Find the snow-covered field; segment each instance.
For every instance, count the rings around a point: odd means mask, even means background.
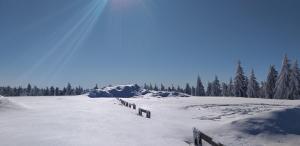
[[[121,106],[117,99],[111,98],[91,98],[85,96],[45,97],[13,97],[0,99],[0,146],[52,146],[56,145],[63,146],[98,146],[102,145],[109,146],[162,146],[166,145],[179,146],[188,146],[192,141],[192,128],[196,127],[226,145],[233,146],[262,146],[289,145],[296,146],[300,145],[300,101],[273,100],[263,99],[235,98],[211,97],[176,97],[158,98],[154,97],[134,98],[125,98],[124,100],[134,103],[139,107],[142,107],[150,110],[152,115],[151,120],[137,115],[137,111]]]

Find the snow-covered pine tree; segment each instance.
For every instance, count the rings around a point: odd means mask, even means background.
[[[251,73],[249,77],[247,89],[247,96],[249,97],[253,97],[255,98],[259,97],[259,85],[256,79],[253,68],[251,71]]]
[[[212,96],[221,96],[221,87],[220,82],[217,76],[215,76],[215,78],[213,82],[212,83]]]
[[[234,86],[232,78],[230,78],[228,85],[228,90],[227,93],[228,91],[228,96],[234,96]]]
[[[28,96],[30,96],[32,91],[32,88],[30,84],[27,85],[26,94]]]
[[[210,82],[209,81],[207,85],[206,96],[212,96],[212,83]]]
[[[237,97],[247,97],[246,90],[247,92],[247,79],[244,74],[243,67],[242,69],[241,63],[242,62],[238,61],[238,64],[235,78],[234,79],[234,95]]]
[[[96,84],[94,88],[95,90],[99,89],[98,86],[98,84]]]
[[[197,81],[196,89],[195,94],[197,96],[205,96],[205,90],[201,80],[200,76],[198,76]]]
[[[160,90],[162,91],[165,91],[165,87],[162,83],[161,86]]]
[[[259,84],[261,84],[259,90],[259,97],[262,98],[266,98],[266,82],[263,81]]]
[[[266,83],[265,84],[265,94],[266,98],[274,99],[272,98],[274,98],[275,90],[275,85],[277,80],[278,74],[278,72],[276,70],[274,65],[271,65],[269,69],[269,70]]]
[[[296,60],[292,66],[290,75],[289,90],[289,99],[300,99],[300,73],[298,65],[298,63]]]
[[[275,85],[275,91],[274,98],[277,99],[288,99],[289,97],[289,90],[290,74],[290,64],[287,55],[284,56],[286,57],[284,57],[281,70]]]
[[[191,95],[192,91],[191,93],[191,88],[189,84],[187,83],[185,88],[185,92],[186,94]]]
[[[153,87],[151,83],[150,82],[149,89],[149,90],[153,90]]]
[[[190,95],[195,96],[196,89],[193,85],[192,88],[192,94]]]
[[[159,90],[156,84],[155,85],[153,90],[155,91],[158,91]]]
[[[228,87],[228,85],[227,84],[223,82],[222,85],[222,89],[221,87],[222,91],[222,96],[226,97],[229,96]]]

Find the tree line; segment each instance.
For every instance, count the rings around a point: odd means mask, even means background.
[[[170,87],[166,87],[161,83],[160,88],[156,85],[152,86],[152,84],[145,84],[144,88],[149,90],[164,91],[172,91],[183,92],[190,95],[195,96],[220,96],[243,97],[259,98],[280,99],[300,99],[300,72],[297,60],[291,63],[286,54],[283,60],[281,69],[279,74],[274,65],[270,65],[266,80],[259,83],[257,80],[253,69],[252,69],[248,78],[245,74],[240,61],[238,61],[235,77],[230,79],[228,83],[223,82],[221,83],[216,75],[212,82],[208,82],[206,90],[199,75],[197,79],[196,86],[191,86],[188,82],[185,87],[186,88],[182,88],[178,85],[176,89],[173,85]]]
[[[64,86],[61,90],[59,87],[50,86],[52,87],[40,88],[36,87],[38,86],[33,86],[30,84],[26,85],[28,86],[24,88],[20,86],[18,87],[12,87],[8,86],[4,87],[0,87],[0,95],[7,96],[55,96],[74,95],[80,95],[85,93],[89,90],[85,90],[81,87],[80,86],[76,87],[72,87],[70,83],[69,82],[65,88]]]

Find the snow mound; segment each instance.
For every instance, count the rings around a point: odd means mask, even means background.
[[[132,85],[126,85],[110,86],[99,89],[97,89],[93,90],[88,93],[88,96],[92,98],[103,97],[118,97],[125,98],[141,96],[142,97],[189,97],[189,95],[182,93],[177,92],[159,91],[146,90],[141,88],[141,87],[136,84]]]
[[[24,108],[20,105],[12,101],[5,97],[1,96],[0,97],[0,112],[1,110],[14,109],[21,109]]]

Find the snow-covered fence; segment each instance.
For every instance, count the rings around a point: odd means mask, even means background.
[[[142,116],[143,111],[145,114],[146,112],[146,118],[151,118],[151,112],[148,110],[144,110],[146,109],[139,108],[138,111],[138,115]]]
[[[136,108],[136,104],[132,103],[130,103],[119,98],[116,99],[118,100],[122,103],[121,104],[127,107],[132,108],[135,110]]]
[[[198,130],[199,129],[193,128],[193,132],[194,144],[196,146],[203,146],[202,141],[203,140],[210,144],[210,145],[215,146],[224,146],[223,144],[213,141],[213,138],[210,137]]]

